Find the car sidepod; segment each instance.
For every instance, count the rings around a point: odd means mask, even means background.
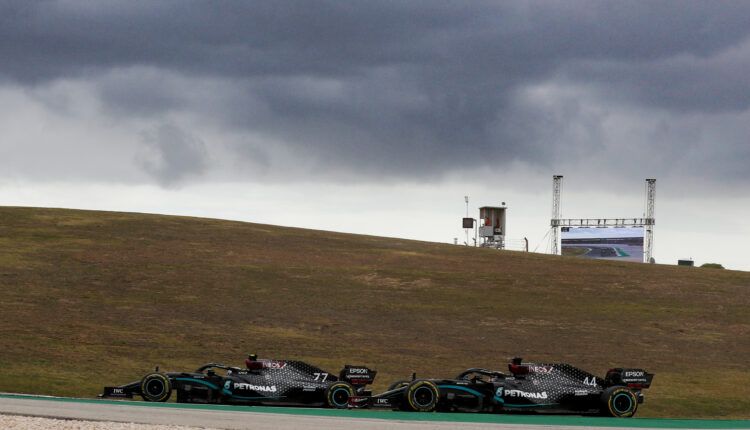
[[[179,403],[222,403],[224,399],[222,392],[222,388],[225,378],[217,375],[209,375],[201,373],[186,373],[170,373],[169,375],[177,395],[176,401]]]
[[[526,364],[522,366],[511,366],[512,375],[503,382],[502,390],[498,389],[496,393],[497,401],[505,410],[545,410],[557,412],[579,412],[583,413],[597,410],[599,406],[599,398],[603,389],[602,380],[591,374],[567,364]]]
[[[470,412],[479,412],[493,408],[494,396],[496,389],[495,384],[487,382],[472,382],[460,380],[436,380],[435,384],[439,390],[440,394],[440,401],[438,409],[445,411]]]
[[[244,370],[228,374],[222,390],[227,403],[237,403],[321,406],[326,405],[326,390],[332,382],[337,381],[336,377],[322,370],[301,362],[273,362],[273,364],[266,363],[263,368],[256,370]]]

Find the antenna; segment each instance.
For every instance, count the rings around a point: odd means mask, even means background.
[[[466,210],[466,218],[469,218],[469,196],[467,195],[465,196]],[[469,229],[465,228],[466,241],[465,242],[466,246],[469,246]]]

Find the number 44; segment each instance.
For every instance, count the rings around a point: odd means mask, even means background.
[[[595,386],[597,386],[596,378],[594,377],[588,378],[590,377],[586,377],[583,382],[584,385]]]

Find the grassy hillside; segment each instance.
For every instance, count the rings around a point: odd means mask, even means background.
[[[573,258],[467,248],[456,246],[205,219],[121,213],[7,207],[0,210],[0,391],[95,397],[102,385],[131,381],[158,364],[164,369],[187,370],[209,360],[240,364],[246,353],[255,351],[263,357],[305,359],[335,372],[345,362],[368,365],[379,370],[377,389],[414,371],[423,376],[450,376],[470,365],[504,369],[508,358],[519,355],[534,361],[566,361],[602,374],[611,366],[640,366],[657,374],[641,416],[750,417],[750,273],[667,266],[580,260]]]

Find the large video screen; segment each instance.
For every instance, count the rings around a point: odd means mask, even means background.
[[[643,262],[644,227],[628,227],[618,228],[614,227],[600,228],[568,227],[561,227],[561,243],[562,255],[575,256],[585,258],[602,259],[622,261]]]

